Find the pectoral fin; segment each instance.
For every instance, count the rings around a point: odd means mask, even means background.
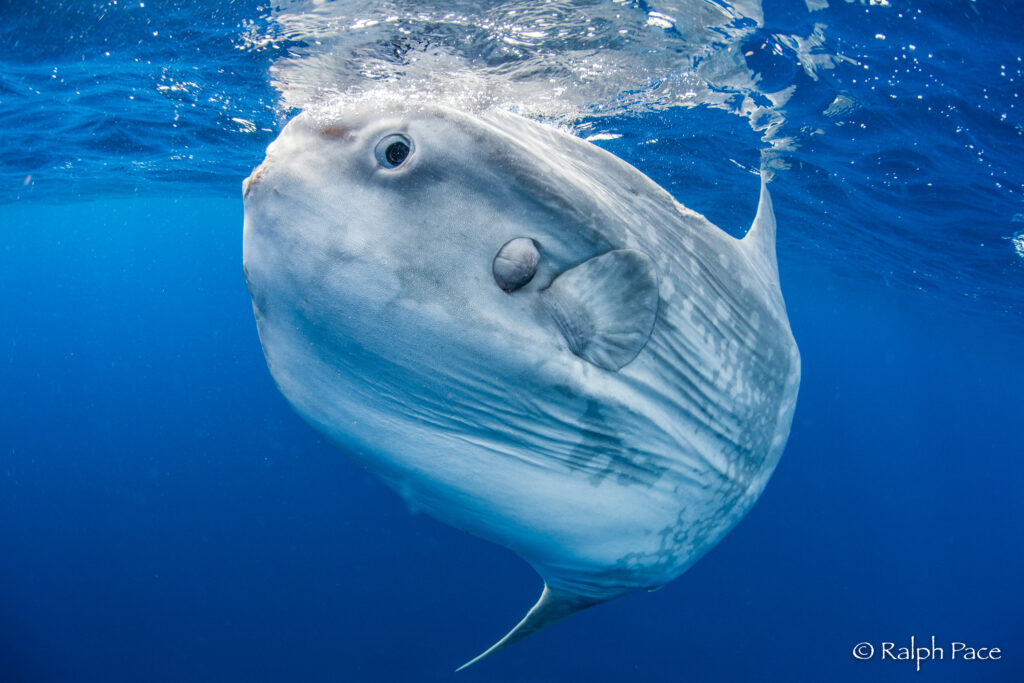
[[[658,282],[654,262],[644,252],[628,249],[617,249],[590,259],[558,276],[541,294],[546,309],[556,323],[572,352],[597,366],[610,371],[617,371],[635,358],[646,344],[654,327],[658,305]]]

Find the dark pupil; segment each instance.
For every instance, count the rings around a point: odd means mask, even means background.
[[[385,153],[385,157],[388,163],[393,166],[399,166],[407,157],[410,150],[409,145],[401,141],[396,141],[387,146]]]

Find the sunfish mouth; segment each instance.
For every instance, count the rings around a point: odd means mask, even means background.
[[[244,179],[242,183],[242,190],[243,200],[248,199],[250,191],[254,183],[258,182],[267,165],[266,161],[255,168],[249,176]]]

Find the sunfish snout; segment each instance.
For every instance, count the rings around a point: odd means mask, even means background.
[[[256,182],[258,182],[261,176],[264,172],[268,162],[265,161],[258,166],[257,166],[249,176],[243,180],[242,188],[243,192],[243,201],[249,197],[250,190]]]

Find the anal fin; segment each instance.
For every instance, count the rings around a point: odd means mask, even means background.
[[[481,654],[459,667],[456,671],[460,671],[501,650],[575,613],[601,603],[603,600],[590,598],[551,588],[546,583],[542,593],[537,602],[520,622],[505,636]]]

